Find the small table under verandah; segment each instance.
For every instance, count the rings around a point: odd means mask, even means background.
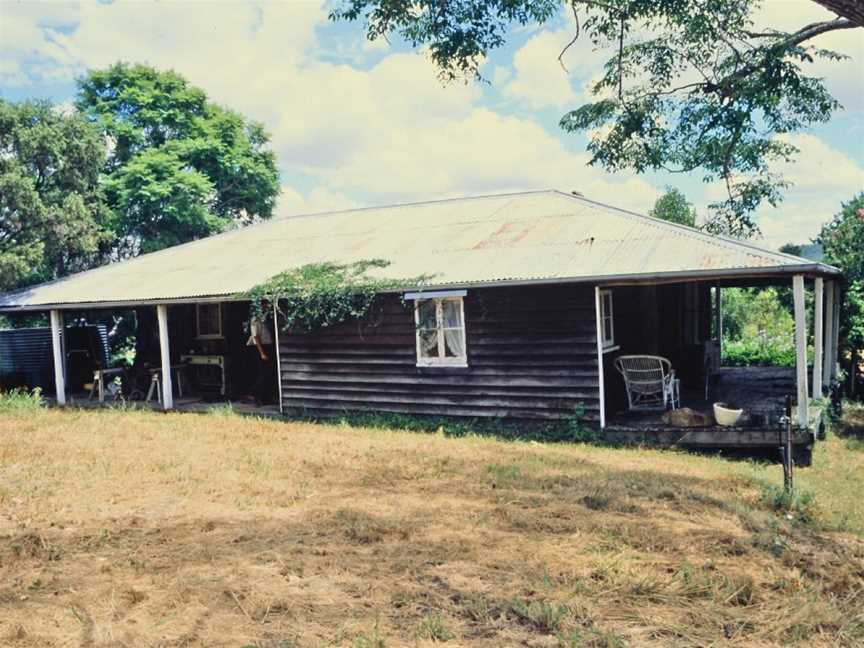
[[[163,402],[162,383],[162,371],[161,367],[149,368],[151,375],[150,385],[144,402],[151,402],[155,393],[157,400],[160,404]],[[182,364],[178,365],[173,365],[169,368],[174,374],[176,380],[177,392],[178,397],[183,397],[183,390],[182,371],[186,369],[187,365]]]
[[[92,400],[94,396],[98,395],[98,402],[103,403],[105,399],[105,385],[106,378],[111,379],[124,374],[125,369],[121,367],[98,369],[93,371],[93,382],[88,396],[88,400]]]

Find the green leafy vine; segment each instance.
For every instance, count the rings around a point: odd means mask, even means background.
[[[309,264],[279,274],[241,295],[250,300],[250,318],[262,318],[270,315],[269,305],[275,305],[278,310],[281,330],[296,333],[309,332],[341,323],[350,319],[360,319],[367,315],[375,302],[376,296],[384,292],[420,286],[428,280],[426,276],[409,279],[384,279],[370,276],[369,271],[386,268],[391,262],[381,259],[372,259],[343,264],[327,262]]]

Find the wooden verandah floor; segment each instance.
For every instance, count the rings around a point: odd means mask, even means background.
[[[605,438],[612,443],[639,444],[682,447],[694,449],[753,450],[771,450],[781,446],[783,430],[778,420],[781,413],[784,395],[793,391],[794,379],[791,369],[767,367],[751,368],[724,368],[720,370],[719,381],[707,400],[704,390],[686,390],[682,393],[681,406],[707,415],[712,424],[698,427],[677,427],[665,422],[662,411],[618,411],[609,417],[605,431]],[[822,424],[820,408],[811,407],[809,429],[793,429],[793,444],[801,457],[810,451]],[[733,402],[746,409],[741,424],[732,427],[713,424],[713,402]]]

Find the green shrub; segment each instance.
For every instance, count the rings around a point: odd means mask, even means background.
[[[23,389],[16,388],[5,392],[0,392],[0,414],[11,414],[32,412],[44,407],[45,403],[41,395],[41,390],[37,387],[30,391]]]
[[[207,414],[218,417],[227,417],[236,416],[238,413],[233,404],[227,401],[226,403],[216,404],[207,408]]]
[[[722,351],[722,365],[727,366],[758,366],[795,367],[796,357],[795,347],[792,339],[788,337],[777,337],[773,338],[761,337],[736,340],[724,339]]]
[[[417,638],[445,642],[455,638],[455,636],[446,626],[440,614],[434,614],[425,617],[418,626],[416,633]]]
[[[723,352],[722,363],[727,366],[795,366],[794,324],[788,290],[771,287],[762,289],[728,288],[723,290]]]
[[[809,521],[815,518],[815,492],[808,490],[795,488],[788,490],[772,484],[764,487],[762,495],[763,504],[775,511],[797,514],[802,521]]]
[[[546,601],[528,601],[517,598],[510,603],[509,610],[522,623],[533,627],[538,630],[548,632],[554,632],[560,629],[561,622],[570,614],[570,610],[566,605],[553,603]]]
[[[489,437],[510,441],[567,442],[602,442],[603,433],[583,420],[584,408],[578,404],[569,416],[553,421],[534,421],[493,418],[468,418],[448,416],[418,415],[397,413],[346,411],[341,413],[336,420],[343,425],[361,427],[431,433],[437,432],[449,437],[463,437],[474,436]],[[293,419],[314,422],[333,422],[333,418],[327,418],[313,411],[296,412]]]

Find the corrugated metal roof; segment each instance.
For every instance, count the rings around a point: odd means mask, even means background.
[[[814,267],[812,262],[607,206],[578,196],[552,190],[447,200],[279,218],[71,276],[0,297],[0,308],[32,308],[36,306],[182,300],[192,298],[230,296],[248,289],[285,270],[321,261],[347,262],[377,258],[392,262],[380,274],[394,279],[432,274],[431,284],[437,286],[571,280],[575,281],[687,273],[747,274],[759,271],[787,271],[809,265],[812,271],[834,272],[829,266]]]

